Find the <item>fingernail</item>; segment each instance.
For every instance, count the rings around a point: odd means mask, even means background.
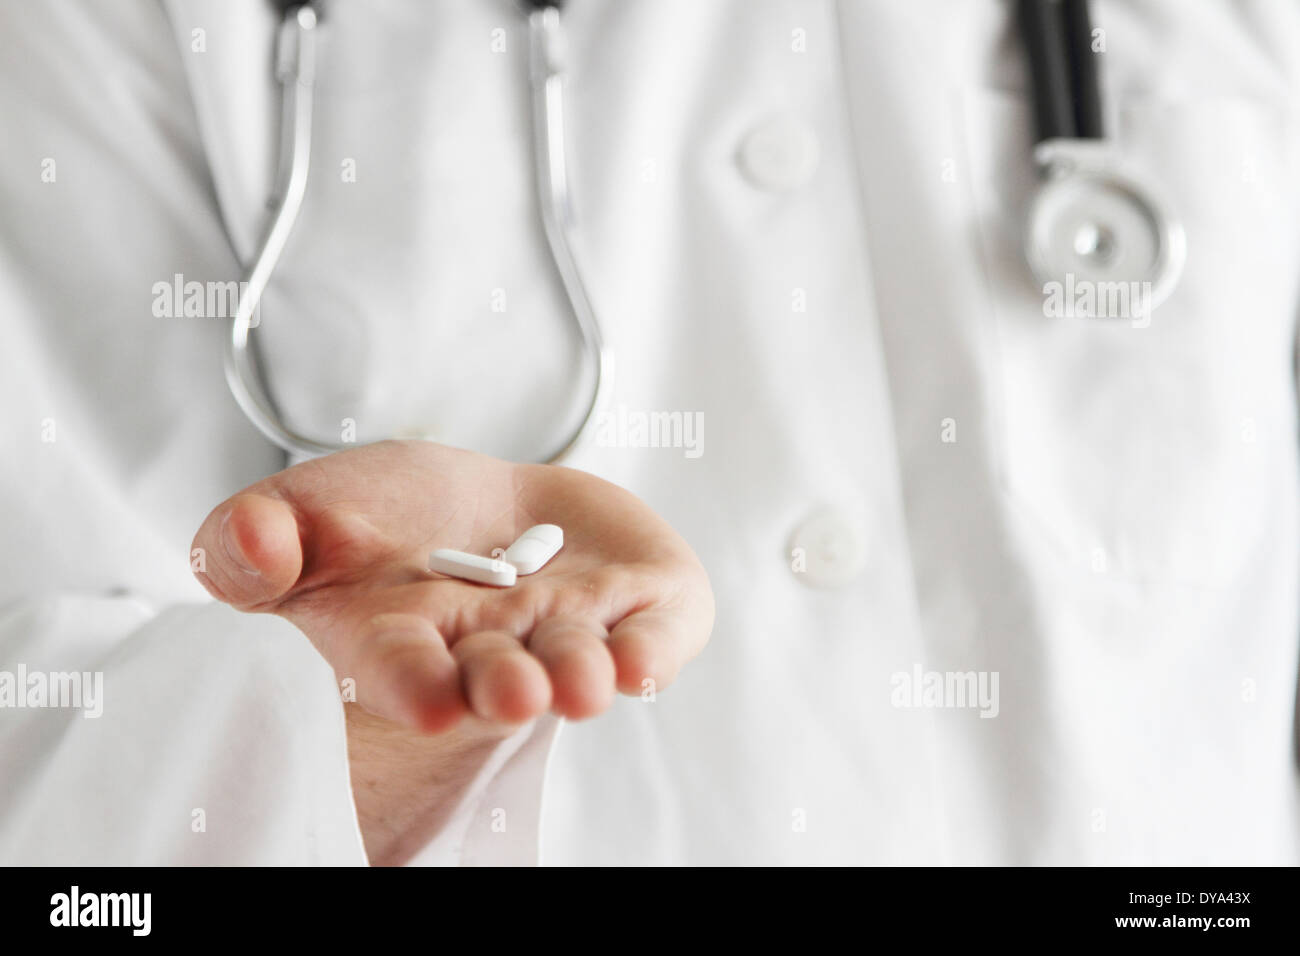
[[[260,571],[251,565],[242,551],[235,536],[228,527],[231,514],[229,511],[222,520],[220,528],[220,539],[222,547],[228,560],[246,574],[253,575],[260,575]]]

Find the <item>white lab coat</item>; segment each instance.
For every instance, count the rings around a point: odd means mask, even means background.
[[[419,862],[528,862],[537,850],[554,863],[1300,863],[1295,727],[1300,578],[1295,360],[1300,291],[1300,9],[1287,2],[1098,2],[1107,118],[1127,161],[1155,176],[1185,220],[1187,275],[1149,325],[1050,318],[1020,256],[1020,218],[1034,184],[1028,99],[1011,4],[1000,0],[642,0],[568,4],[569,128],[579,263],[617,359],[615,409],[703,414],[702,453],[596,443],[570,462],[633,489],[686,536],[709,569],[719,604],[713,642],[673,688],[556,735],[548,718],[509,740]],[[5,3],[0,6],[0,209],[4,469],[0,665],[104,670],[105,716],[0,710],[0,862],[365,862],[349,794],[338,688],[305,640],[288,623],[213,606],[190,577],[186,547],[214,503],[283,465],[226,394],[220,367],[224,321],[152,315],[154,282],[231,279],[261,229],[275,160],[270,4],[201,0]],[[534,216],[523,22],[512,2],[376,2],[328,6],[320,56],[315,159],[303,216],[266,300],[259,336],[274,392],[291,424],[333,438],[350,418],[361,440],[416,433],[510,457],[531,457],[563,433],[582,401],[570,384],[578,348]],[[901,705],[899,674],[997,673],[997,711]]]

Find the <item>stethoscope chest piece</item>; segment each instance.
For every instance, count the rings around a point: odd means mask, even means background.
[[[1063,285],[1073,313],[1103,317],[1147,318],[1176,288],[1187,256],[1184,228],[1153,184],[1116,162],[1117,147],[1104,136],[1098,56],[1087,0],[1018,0],[1016,8],[1032,85],[1036,134],[1032,160],[1044,179],[1029,207],[1025,231],[1025,258],[1045,295],[1054,283]]]
[[[1044,292],[1051,283],[1061,283],[1073,297],[1073,289],[1092,285],[1087,301],[1094,303],[1094,316],[1132,318],[1132,314],[1112,315],[1105,304],[1120,301],[1131,304],[1125,311],[1147,314],[1161,304],[1175,288],[1185,265],[1186,243],[1182,226],[1153,186],[1130,171],[1118,169],[1100,144],[1058,141],[1042,143],[1036,152],[1046,177],[1029,206],[1025,232],[1025,257]]]

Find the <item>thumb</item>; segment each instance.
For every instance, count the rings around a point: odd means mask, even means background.
[[[297,520],[289,505],[278,499],[259,494],[241,493],[218,506],[206,519],[195,537],[192,548],[198,551],[202,559],[195,574],[213,596],[242,611],[266,610],[292,588],[301,573],[303,558]]]

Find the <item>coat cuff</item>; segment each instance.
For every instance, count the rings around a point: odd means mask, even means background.
[[[412,866],[536,866],[540,861],[540,830],[545,781],[554,745],[563,721],[550,714],[538,718],[501,742],[466,791],[448,823],[407,865]]]

